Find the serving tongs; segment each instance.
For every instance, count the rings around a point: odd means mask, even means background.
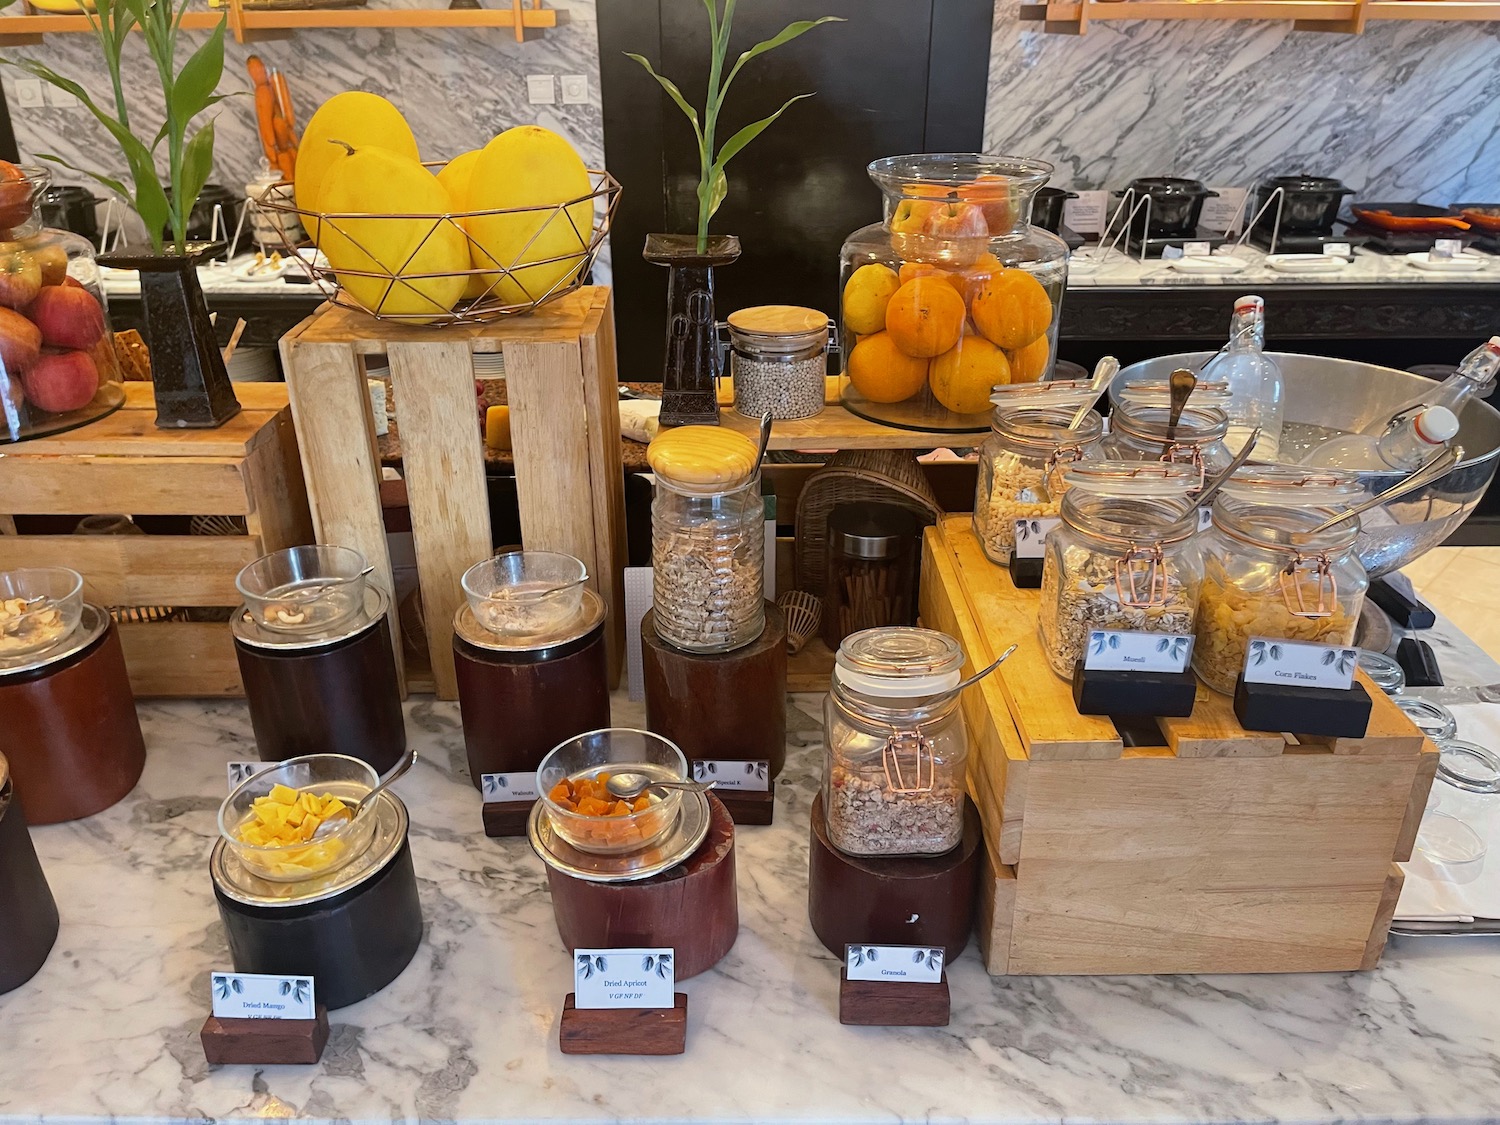
[[[1306,531],[1293,533],[1290,538],[1293,543],[1306,543],[1320,534],[1352,518],[1423,487],[1444,476],[1462,461],[1464,456],[1463,447],[1454,445],[1436,453],[1407,477],[1381,492],[1328,519]]]

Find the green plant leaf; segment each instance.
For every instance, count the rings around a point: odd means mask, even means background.
[[[55,154],[38,152],[38,158],[60,166],[89,177],[116,194],[127,203],[131,203],[131,194],[128,188],[120,181],[75,165]]]
[[[842,17],[825,16],[815,20],[793,21],[774,37],[760,42],[741,54],[722,85],[721,94],[726,91],[742,67],[755,58],[789,42],[818,26],[832,22],[847,22]]]
[[[214,122],[210,120],[192,136],[184,148],[182,161],[180,213],[185,216],[189,215],[203,187],[212,171],[215,133]]]
[[[727,196],[727,179],[722,169],[715,165],[712,170],[706,209],[706,217],[711,218],[715,214],[724,200]],[[705,186],[701,180],[696,191],[701,202],[703,201]]]
[[[245,91],[234,91],[228,94],[214,95],[209,98],[203,108],[205,110],[220,102],[232,97],[247,95]],[[154,153],[162,141],[166,137],[171,126],[171,122],[165,121],[157,132],[150,147]]]
[[[171,92],[171,108],[178,123],[185,128],[191,119],[208,107],[222,77],[224,66],[225,21],[221,19],[208,38],[189,58],[179,70]]]
[[[810,93],[793,96],[771,115],[744,127],[731,136],[720,149],[713,166],[713,172],[721,177],[729,161],[758,136],[796,102],[814,96]]]
[[[661,86],[669,96],[688,118],[698,140],[700,152],[703,146],[703,137],[697,111],[687,101],[675,83],[656,72],[649,61],[644,56],[634,53],[626,52],[627,56],[640,64]]]

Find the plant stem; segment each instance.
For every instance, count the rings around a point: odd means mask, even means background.
[[[700,166],[699,205],[697,235],[697,251],[701,254],[706,252],[713,189],[712,176],[716,122],[722,98],[721,81],[724,61],[726,57],[734,12],[735,0],[726,0],[717,35],[714,40],[711,66],[706,97],[703,136],[700,151]]]

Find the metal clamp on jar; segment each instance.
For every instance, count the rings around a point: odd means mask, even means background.
[[[1034,588],[1040,585],[1044,537],[1059,520],[1067,466],[1077,461],[1098,458],[1103,418],[1091,409],[1074,430],[1069,427],[1075,412],[1092,394],[1087,383],[1068,381],[995,388],[991,434],[981,446],[973,519],[974,532],[989,560],[1008,567],[1016,587]]]
[[[1212,529],[1202,537],[1204,572],[1194,651],[1194,668],[1207,687],[1235,697],[1236,714],[1245,728],[1339,737],[1363,737],[1372,705],[1367,692],[1352,678],[1358,662],[1354,639],[1368,581],[1354,548],[1360,525],[1352,518],[1320,532],[1314,529],[1364,495],[1356,474],[1328,469],[1268,466],[1241,469],[1224,487],[1213,506]]]

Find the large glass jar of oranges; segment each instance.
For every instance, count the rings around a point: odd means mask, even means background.
[[[1200,484],[1226,470],[1234,458],[1224,442],[1230,424],[1227,410],[1229,394],[1226,384],[1199,384],[1191,394],[1174,429],[1171,417],[1172,411],[1166,382],[1131,382],[1119,393],[1111,419],[1111,431],[1102,444],[1106,456],[1120,460],[1163,461],[1190,465],[1199,475]]]
[[[884,220],[853,233],[843,246],[841,264],[841,317],[845,406],[864,417],[899,427],[972,433],[988,428],[989,392],[997,385],[1036,381],[1050,374],[1054,360],[1059,309],[1067,278],[1067,246],[1058,236],[1029,224],[1033,199],[1053,170],[1041,161],[967,154],[925,154],[884,158],[869,165],[869,173],[884,194]]]
[[[1068,427],[1077,410],[1093,395],[1086,383],[1067,381],[996,388],[990,435],[981,446],[973,519],[974,530],[988,559],[1007,566],[1015,549],[1017,520],[1035,524],[1058,517],[1066,488],[1065,469],[1074,462],[1099,456],[1102,416],[1089,409],[1076,429]],[[1045,526],[1034,526],[1035,534],[1045,534]]]
[[[92,244],[83,236],[43,227],[39,202],[51,179],[45,169],[0,161],[0,444],[73,428],[112,412],[124,403],[121,375],[108,322],[104,291]]]
[[[1094,629],[1192,635],[1203,568],[1196,547],[1198,474],[1190,466],[1090,460],[1071,467],[1065,475],[1068,488],[1061,505],[1062,524],[1047,535],[1038,618],[1040,635],[1052,669],[1060,676],[1071,679]]]
[[[1353,548],[1360,526],[1355,518],[1313,534],[1312,529],[1357,501],[1363,492],[1356,476],[1345,471],[1289,466],[1243,468],[1226,484],[1213,505],[1211,529],[1201,538],[1204,572],[1193,657],[1194,669],[1206,685],[1224,694],[1233,694],[1252,638],[1298,641],[1329,645],[1352,645],[1369,580]]]
[[[656,478],[652,510],[653,607],[656,631],[664,642],[689,652],[723,653],[753,642],[764,630],[764,503],[761,497],[756,445],[742,434],[720,427],[686,426],[663,431],[648,447],[648,462]]]

